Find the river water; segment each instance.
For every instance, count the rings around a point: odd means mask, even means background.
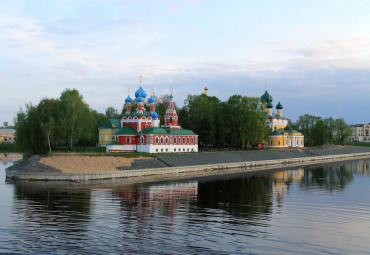
[[[370,247],[370,160],[359,160],[320,166],[310,167],[252,175],[248,174],[241,174],[174,181],[134,184],[117,183],[113,184],[104,183],[87,185],[46,182],[34,183],[30,182],[16,183],[8,183],[5,179],[5,168],[11,165],[12,161],[0,163],[0,253],[33,254],[118,254],[126,253],[155,254],[355,254],[369,254]]]

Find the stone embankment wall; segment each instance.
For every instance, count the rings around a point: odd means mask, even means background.
[[[24,172],[20,170],[12,169],[7,169],[6,176],[15,180],[28,180],[43,181],[47,180],[60,181],[81,181],[110,179],[127,178],[133,177],[138,179],[150,176],[163,176],[163,180],[174,176],[183,177],[226,174],[231,173],[259,171],[280,168],[284,168],[340,161],[366,158],[370,158],[370,148],[363,148],[353,147],[353,148],[307,151],[303,152],[299,151],[279,151],[257,152],[238,152],[216,153],[195,153],[171,155],[164,155],[157,158],[170,167],[150,169],[136,169],[116,171],[100,173],[86,174],[41,173]],[[209,161],[216,162],[212,164],[203,164]],[[242,161],[238,160],[245,159]]]

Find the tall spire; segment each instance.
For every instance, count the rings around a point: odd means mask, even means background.
[[[204,94],[208,96],[208,92],[207,79],[206,80],[204,90]]]
[[[165,128],[175,129],[179,129],[181,128],[178,124],[178,118],[175,106],[174,107],[173,98],[172,89],[171,87],[171,92],[169,104],[164,116],[164,125],[161,126]]]
[[[142,75],[140,75],[140,87],[142,87]]]

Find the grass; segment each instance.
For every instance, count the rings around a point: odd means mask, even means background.
[[[16,147],[16,144],[15,143],[3,142],[4,143],[0,143],[0,152],[19,152]]]
[[[67,149],[66,147],[55,150],[47,154],[73,154],[84,155],[107,156],[124,157],[128,158],[145,157],[153,157],[153,154],[148,153],[132,152],[117,152],[111,153],[113,152],[106,152],[106,148],[105,147],[85,146],[86,147],[79,146],[75,146],[72,152]]]
[[[360,142],[362,143],[358,142],[347,142],[346,144],[348,145],[357,146],[370,147],[370,143],[364,143]]]

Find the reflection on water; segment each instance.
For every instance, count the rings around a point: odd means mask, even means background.
[[[49,182],[44,185],[40,183],[24,182],[11,185],[4,182],[0,186],[4,199],[0,207],[1,218],[0,241],[0,252],[81,254],[86,253],[102,254],[111,253],[172,253],[213,253],[314,254],[329,253],[336,254],[365,253],[370,249],[368,231],[370,227],[370,199],[358,194],[369,194],[370,190],[369,160],[332,164],[325,166],[303,168],[253,175],[243,174],[194,179],[183,181],[171,181],[142,184],[86,185],[88,186],[66,185]]]
[[[0,162],[1,162],[5,164],[11,162],[17,161],[22,159],[22,154],[18,153],[0,153]]]
[[[310,189],[315,188],[323,188],[330,191],[337,190],[343,190],[349,184],[350,184],[353,179],[353,172],[349,169],[348,169],[346,165],[334,165],[336,166],[316,167],[310,171],[310,169],[306,170],[303,178],[301,184],[302,187],[309,187]]]

